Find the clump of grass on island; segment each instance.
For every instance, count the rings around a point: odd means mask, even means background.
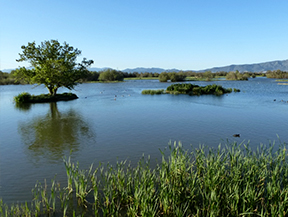
[[[66,101],[76,99],[78,98],[76,94],[70,93],[65,93],[53,95],[49,94],[33,95],[29,94],[31,93],[24,92],[14,97],[14,100],[16,104],[33,103],[51,102],[62,101]]]
[[[200,146],[189,151],[183,149],[181,144],[174,143],[174,146],[169,146],[169,154],[161,150],[162,160],[153,170],[150,165],[150,159],[141,159],[137,166],[133,167],[125,161],[114,165],[100,166],[95,169],[91,166],[88,170],[79,169],[79,164],[72,163],[69,158],[64,160],[67,176],[67,184],[59,183],[54,180],[48,185],[46,181],[42,184],[38,182],[33,190],[33,198],[31,202],[9,206],[0,201],[0,216],[115,216],[254,216],[286,216],[288,208],[288,171],[287,150],[284,143],[277,151],[273,151],[273,145],[257,147],[257,151],[252,151],[248,145],[235,143],[224,147],[220,145],[215,149]]]
[[[183,94],[196,95],[200,95],[213,94],[218,96],[221,95],[232,92],[232,90],[231,88],[225,89],[227,88],[224,88],[220,85],[213,84],[213,85],[202,86],[194,85],[190,83],[184,83],[180,84],[173,84],[168,87],[167,88],[166,92],[172,94]],[[241,90],[239,90],[234,88],[234,92],[237,92]]]
[[[179,83],[177,84],[173,84],[168,87],[167,88],[165,92],[162,88],[162,90],[144,90],[143,89],[142,94],[152,94],[150,95],[158,94],[162,94],[166,93],[173,94],[183,94],[196,95],[200,95],[213,94],[218,96],[221,95],[232,92],[232,88],[224,88],[220,85],[213,84],[213,85],[202,86],[194,85],[190,83]],[[234,87],[234,92],[240,92],[240,90],[235,88]]]
[[[154,95],[155,94],[159,95],[160,94],[165,94],[165,93],[164,89],[160,89],[158,90],[144,90],[143,89],[142,94]]]

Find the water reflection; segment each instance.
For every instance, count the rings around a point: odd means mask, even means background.
[[[20,111],[26,112],[30,110],[32,105],[31,103],[15,103],[15,108]]]
[[[80,140],[82,145],[86,143],[82,141],[94,142],[95,136],[94,132],[90,128],[89,126],[83,119],[75,110],[71,109],[65,112],[61,112],[58,110],[57,103],[50,103],[50,108],[47,114],[42,116],[35,117],[31,121],[25,122],[20,123],[18,127],[20,133],[23,141],[28,147],[28,153],[33,155],[33,160],[37,161],[42,158],[47,158],[51,161],[58,161],[62,159],[63,155],[67,155],[70,151],[75,152],[79,150]]]

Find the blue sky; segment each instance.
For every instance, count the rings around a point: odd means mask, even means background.
[[[62,43],[66,42],[82,51],[79,61],[84,57],[95,60],[92,67],[109,67],[121,70],[126,68],[145,67],[158,67],[167,69],[174,68],[185,70],[197,70],[234,64],[246,64],[288,59],[288,0],[218,0],[181,0],[175,1],[165,0],[81,0],[0,0],[0,70],[15,68],[19,66],[28,66],[28,63],[19,63],[15,61],[19,56],[21,45],[26,45],[30,42],[35,41],[37,45],[46,40],[55,39]]]

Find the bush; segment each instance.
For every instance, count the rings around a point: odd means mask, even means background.
[[[162,82],[167,82],[169,80],[169,76],[167,72],[162,72],[159,76],[159,81]]]
[[[159,76],[159,81],[162,82],[167,82],[169,79],[171,82],[184,81],[186,77],[186,75],[182,72],[172,72],[168,73],[166,72],[162,72]]]
[[[96,71],[91,71],[91,73],[90,71],[85,79],[82,80],[87,81],[98,81],[99,75],[100,74]]]
[[[124,77],[123,73],[119,71],[111,69],[106,69],[108,70],[105,70],[101,72],[100,73],[99,78],[97,78],[101,81],[123,81]]]
[[[288,77],[288,73],[284,71],[278,70],[270,71],[269,69],[266,73],[266,77],[269,78],[274,78],[283,79],[287,79]]]
[[[246,73],[247,74],[242,74],[237,70],[234,72],[232,71],[227,74],[226,76],[226,80],[248,80],[248,77],[250,77],[250,75]]]
[[[24,92],[22,93],[21,93],[18,95],[14,97],[14,101],[17,103],[15,104],[28,102],[31,100],[31,94],[27,93],[28,92]]]

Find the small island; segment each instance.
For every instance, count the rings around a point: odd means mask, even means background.
[[[232,88],[224,88],[220,85],[213,84],[213,85],[202,86],[196,85],[189,83],[179,83],[177,84],[173,84],[167,87],[166,91],[162,90],[164,89],[158,90],[144,90],[143,89],[142,94],[148,94],[152,95],[157,94],[167,94],[165,93],[172,94],[187,94],[191,96],[194,95],[203,95],[212,94],[218,96],[228,93],[232,92]],[[235,92],[240,92],[240,90],[235,88],[233,90]]]
[[[14,97],[14,102],[15,100],[16,104],[30,103],[42,103],[49,102],[66,101],[73,100],[78,98],[79,97],[75,94],[71,93],[65,93],[53,95],[47,94],[36,95],[32,95],[26,92],[24,92]]]
[[[61,86],[71,90],[77,85],[80,80],[86,77],[89,73],[88,68],[93,62],[93,60],[88,60],[84,57],[81,63],[76,63],[77,56],[81,55],[81,51],[65,42],[62,46],[57,40],[43,41],[38,47],[35,42],[30,43],[26,46],[21,46],[22,53],[19,53],[20,57],[17,62],[27,61],[31,64],[32,68],[19,67],[13,74],[17,80],[31,84],[45,85],[49,92],[49,94],[43,94],[36,96],[30,94],[26,92],[21,93],[13,98],[16,104],[31,103],[38,103],[62,101],[77,99],[77,95],[70,93],[57,94],[57,91]]]

